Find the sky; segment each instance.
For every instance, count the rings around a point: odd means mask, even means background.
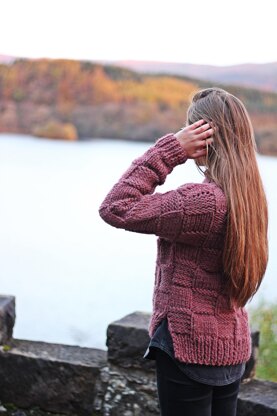
[[[140,60],[218,65],[223,66],[244,63],[263,63],[277,61],[277,49],[274,42],[276,38],[276,0],[265,0],[257,2],[246,0],[235,0],[229,1],[217,0],[101,0],[9,0],[1,3],[0,46],[0,54],[37,58],[68,58],[90,60]]]

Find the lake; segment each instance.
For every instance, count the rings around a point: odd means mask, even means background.
[[[133,233],[111,227],[100,218],[97,209],[109,190],[136,157],[140,156],[151,144],[104,139],[79,142],[54,141],[12,134],[0,134],[0,261],[1,279],[0,294],[16,295],[16,323],[14,329],[14,337],[106,349],[106,330],[109,323],[135,311],[151,312],[156,252],[156,236]],[[268,268],[259,291],[250,304],[255,306],[261,299],[277,301],[277,254],[277,194],[276,190],[277,158],[258,155],[258,161],[269,203],[269,240],[270,248]],[[178,166],[168,177],[165,184],[156,189],[160,192],[175,188],[186,182],[202,182],[203,178],[196,169],[194,161],[188,160],[185,164]]]

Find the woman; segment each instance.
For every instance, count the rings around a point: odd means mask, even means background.
[[[251,356],[251,337],[248,316],[245,306],[258,290],[266,269],[268,258],[268,244],[267,237],[268,215],[266,198],[256,160],[256,148],[252,125],[246,109],[237,97],[220,88],[206,88],[195,93],[188,109],[186,127],[175,133],[169,133],[162,137],[141,156],[137,158],[110,191],[100,206],[99,213],[103,220],[115,227],[141,233],[158,235],[157,254],[153,300],[153,311],[149,326],[150,344],[143,358],[155,359],[159,402],[162,416],[198,415],[205,416],[236,416],[237,398],[241,378],[246,362]],[[186,183],[176,189],[164,193],[154,192],[155,188],[163,183],[174,167],[185,162],[189,158],[194,159],[198,167],[206,176],[202,183]]]

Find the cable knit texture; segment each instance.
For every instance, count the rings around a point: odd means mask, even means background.
[[[222,253],[226,226],[227,206],[225,196],[221,188],[207,178],[201,183],[187,183],[175,189],[164,193],[154,192],[156,187],[163,184],[175,166],[184,163],[187,159],[187,154],[172,132],[158,139],[144,154],[133,161],[131,165],[107,195],[99,209],[99,214],[104,221],[115,227],[140,233],[157,235],[157,255],[154,288],[152,300],[153,309],[148,330],[151,338],[161,320],[167,315],[169,330],[172,336],[175,358],[183,362],[213,365],[228,365],[240,363],[249,360],[251,353],[251,338],[248,315],[245,308],[229,308],[222,263]]]

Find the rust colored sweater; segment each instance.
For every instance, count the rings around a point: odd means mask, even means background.
[[[227,206],[225,196],[221,188],[206,177],[202,183],[186,183],[176,189],[164,193],[154,192],[155,188],[163,183],[175,166],[184,163],[187,159],[187,154],[173,133],[169,133],[159,139],[141,156],[135,159],[127,170],[106,196],[99,209],[99,214],[104,221],[115,227],[140,233],[157,235],[157,255],[154,288],[152,300],[153,310],[149,326],[149,335],[152,336],[161,320],[167,316],[169,330],[172,337],[175,357],[182,362],[212,365],[230,365],[247,361],[251,354],[251,336],[247,311],[243,308],[229,308],[222,265],[222,253],[226,226]]]

